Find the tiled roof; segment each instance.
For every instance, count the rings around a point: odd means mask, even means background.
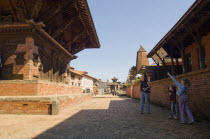
[[[93,79],[98,80],[98,79],[87,74],[82,74],[82,75]]]
[[[89,75],[88,75],[86,71],[81,71],[74,69],[76,68],[70,67],[69,71],[70,69],[70,73],[71,72],[81,76],[85,76],[89,78],[91,78],[97,80],[98,80],[98,79]]]
[[[83,76],[82,72],[75,69],[70,69],[70,72],[74,73],[78,75]]]

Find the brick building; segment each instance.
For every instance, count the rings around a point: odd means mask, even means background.
[[[76,93],[81,93],[82,91],[82,80],[83,76],[81,71],[79,71],[72,67],[71,66],[69,70],[70,74],[70,77],[69,75],[70,79],[69,84],[72,88],[75,88],[75,91],[77,89]]]
[[[151,100],[152,102],[166,106],[168,105],[168,97],[167,86],[172,83],[166,74],[169,71],[179,80],[184,77],[190,80],[189,87],[189,92],[188,92],[190,104],[194,114],[198,117],[201,117],[210,119],[210,110],[209,108],[210,102],[210,43],[210,1],[208,0],[197,0],[190,8],[173,27],[147,55],[148,57],[153,59],[158,65],[162,64],[164,66],[157,66],[152,69],[150,69],[149,73],[152,79],[151,84]],[[127,88],[127,94],[135,97],[139,97],[139,86],[132,86],[131,88]],[[171,64],[169,65],[164,61],[167,59],[171,59]],[[159,77],[153,73],[158,72]]]
[[[0,97],[0,113],[18,113],[53,114],[58,113],[59,109],[70,103],[74,96],[69,95],[76,92],[79,97],[80,94],[74,86],[71,86],[70,75],[67,68],[72,60],[76,58],[75,54],[85,49],[92,48],[99,48],[100,46],[88,5],[86,0],[61,0],[57,1],[47,0],[32,0],[28,1],[18,0],[14,1],[2,0],[0,2],[0,96],[15,96],[13,97]],[[28,98],[24,97],[20,96],[28,96]]]

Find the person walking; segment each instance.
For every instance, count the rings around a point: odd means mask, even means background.
[[[180,112],[181,122],[183,124],[187,123],[187,120],[185,114],[186,112],[188,119],[188,124],[190,124],[194,123],[194,118],[191,112],[188,102],[188,97],[186,93],[188,90],[188,88],[186,86],[186,80],[182,79],[181,83],[178,82],[174,77],[169,74],[171,73],[167,73],[168,76],[173,80],[176,85],[178,89],[176,93],[178,96],[178,100]]]
[[[148,84],[148,81],[147,76],[145,73],[142,77],[140,88],[141,95],[140,106],[140,111],[142,115],[143,113],[144,103],[146,100],[146,111],[149,115],[150,113],[150,88]]]

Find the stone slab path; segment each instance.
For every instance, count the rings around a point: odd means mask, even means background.
[[[26,139],[30,138],[41,139],[60,139],[64,138],[71,139],[125,139],[152,138],[200,138],[204,139],[210,138],[210,124],[206,122],[200,122],[193,125],[187,125],[180,124],[178,120],[171,120],[167,118],[169,111],[160,107],[152,105],[151,110],[152,114],[142,114],[138,111],[139,107],[139,101],[124,97],[114,97],[108,95],[104,96],[95,96],[92,100],[88,101],[76,106],[67,108],[58,115],[53,116],[51,115],[0,115],[0,139]]]

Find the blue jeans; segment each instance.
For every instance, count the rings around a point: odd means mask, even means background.
[[[176,116],[177,118],[178,114],[178,111],[176,102],[170,102],[170,116]]]
[[[150,113],[150,93],[147,93],[143,91],[141,91],[141,95],[140,108],[140,112],[143,112],[144,102],[145,100],[146,102],[146,109],[147,113]]]

